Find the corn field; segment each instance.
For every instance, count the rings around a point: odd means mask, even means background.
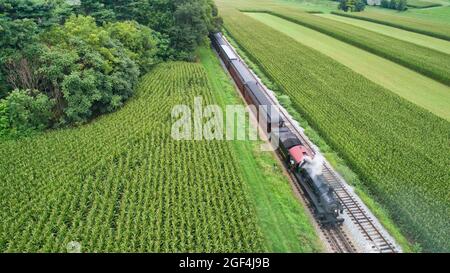
[[[172,105],[181,104],[192,104],[195,96],[201,95],[206,103],[213,103],[210,86],[204,71],[200,64],[176,63],[166,63],[158,66],[148,75],[143,78],[136,96],[120,111],[102,117],[86,126],[43,134],[32,138],[0,143],[0,252],[65,252],[69,242],[79,242],[82,252],[245,252],[262,251],[261,234],[256,224],[252,206],[247,198],[240,168],[236,163],[234,151],[226,141],[176,141],[170,137]]]

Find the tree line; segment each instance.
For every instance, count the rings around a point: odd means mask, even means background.
[[[195,60],[195,49],[206,40],[209,32],[220,28],[222,21],[212,0],[88,0],[75,1],[55,0],[0,0],[0,137],[7,138],[26,135],[39,130],[82,124],[94,117],[120,108],[126,100],[132,96],[140,75],[149,71],[157,63],[170,60],[180,60],[191,61]]]
[[[339,2],[338,9],[342,10],[346,12],[359,12],[364,10],[366,5],[367,5],[367,0],[338,0]],[[407,10],[407,0],[381,0],[380,5],[380,7],[384,8],[393,9],[400,11],[404,11]]]

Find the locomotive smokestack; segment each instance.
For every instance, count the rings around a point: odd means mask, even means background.
[[[323,156],[319,154],[316,154],[314,158],[312,159],[309,157],[305,157],[305,163],[304,167],[308,172],[312,178],[314,178],[322,174],[322,172],[324,160]]]

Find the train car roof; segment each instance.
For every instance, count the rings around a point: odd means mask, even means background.
[[[277,108],[273,103],[266,95],[260,85],[256,82],[251,82],[247,83],[247,85],[250,90],[250,91],[258,104],[259,105],[266,105],[267,107],[266,109],[267,115],[270,120],[270,122],[275,122],[271,120],[273,115],[274,116],[278,116],[278,119],[281,120],[281,116]]]
[[[244,65],[238,60],[232,60],[231,62],[233,66],[236,70],[237,72],[243,80],[244,83],[249,83],[247,82],[253,81],[254,82],[255,80],[253,76],[245,65]]]
[[[285,148],[289,150],[290,149],[296,146],[298,146],[302,144],[300,140],[294,135],[290,136],[286,138],[283,138],[281,134],[279,140]]]
[[[281,127],[283,128],[279,128],[278,137],[279,135],[279,140],[286,149],[289,149],[295,146],[302,145],[302,143],[298,138],[290,129],[286,127]]]
[[[229,60],[237,60],[237,57],[233,50],[227,45],[221,45],[222,48],[226,55]]]
[[[263,91],[259,85],[256,81],[252,82],[248,82],[247,85],[250,90],[257,101],[259,105],[266,105],[268,106],[272,104],[268,98],[267,98],[263,92]]]
[[[220,45],[224,45],[226,44],[221,34],[221,33],[218,32],[213,34],[216,40]]]

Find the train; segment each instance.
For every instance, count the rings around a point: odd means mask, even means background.
[[[280,114],[278,108],[266,94],[260,84],[255,78],[249,69],[241,60],[227,41],[220,32],[210,34],[211,43],[239,89],[247,104],[255,106],[256,114],[258,118],[258,123],[265,126],[266,131],[270,138],[277,137],[279,143],[277,151],[283,160],[285,165],[303,191],[306,195],[312,206],[315,215],[321,224],[328,225],[338,225],[344,221],[341,215],[343,212],[343,207],[341,203],[338,199],[335,190],[327,182],[323,174],[313,168],[314,161],[313,156],[302,141],[287,125],[286,121]],[[280,118],[272,118],[275,114]],[[276,126],[278,130],[273,130]]]

